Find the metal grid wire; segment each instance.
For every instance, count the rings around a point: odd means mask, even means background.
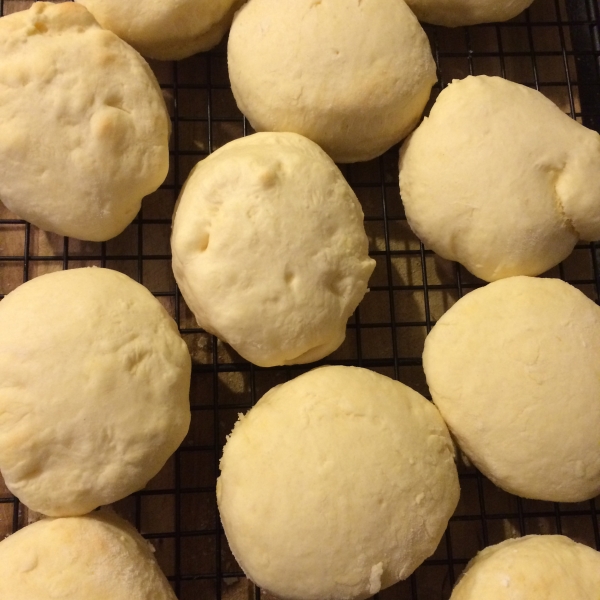
[[[227,74],[225,44],[212,51],[177,63],[151,63],[166,95],[173,124],[170,172],[164,186],[146,199],[134,223],[120,237],[105,243],[89,243],[48,234],[16,218],[0,205],[0,298],[26,280],[51,271],[93,265],[120,270],[149,287],[175,319],[193,357],[191,431],[180,449],[147,488],[114,506],[155,544],[158,560],[181,600],[269,598],[246,580],[230,552],[219,521],[215,498],[215,483],[222,446],[239,413],[250,408],[268,389],[314,366],[261,369],[246,362],[225,345],[198,328],[177,289],[171,272],[169,240],[172,209],[181,186],[193,165],[217,147],[252,131],[233,101]],[[398,191],[397,147],[375,161],[342,167],[363,205],[371,255],[377,262],[369,293],[349,323],[345,344],[323,363],[364,366],[400,380],[428,395],[420,360],[425,336],[438,318],[462,295],[483,283],[461,268],[436,257],[419,243],[406,224]],[[452,29],[427,27],[440,78],[431,101],[450,80],[472,74],[500,75],[540,90],[580,122],[599,131],[600,127],[600,32],[594,0],[537,0],[528,11],[507,23]],[[453,585],[469,559],[481,548],[511,536],[535,533],[562,533],[600,550],[598,499],[574,505],[524,500],[500,491],[473,468],[459,464],[462,498],[436,553],[408,580],[378,594],[384,600],[436,600],[448,598]],[[579,245],[572,255],[548,275],[561,277],[597,301],[600,288],[600,271],[595,244]],[[17,530],[32,519],[26,508],[13,498],[0,480],[0,536]],[[0,0],[0,16],[29,7],[30,1]]]

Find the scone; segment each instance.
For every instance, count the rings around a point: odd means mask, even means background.
[[[52,516],[70,516],[84,514],[99,506],[116,501],[141,488],[159,471],[186,435],[190,420],[189,394],[191,358],[174,322],[146,288],[120,273],[106,269],[84,268],[43,275],[20,286],[0,301],[0,470],[10,491],[31,509]]]
[[[116,34],[146,57],[164,60],[179,60],[199,52],[208,50],[217,45],[229,27],[235,11],[246,0],[75,0],[87,7],[102,26]]]
[[[0,18],[0,199],[8,209],[41,228],[62,235],[93,241],[104,241],[121,233],[137,214],[144,196],[156,190],[166,177],[169,163],[168,141],[170,132],[170,121],[159,85],[143,58],[111,32],[103,30],[83,6],[69,2],[60,4],[37,2],[28,10]]]
[[[405,0],[420,21],[437,25],[452,27],[472,25],[483,23],[506,21],[518,15],[532,4],[532,0]]]
[[[224,448],[217,485],[218,506],[229,545],[238,563],[251,580],[277,597],[287,600],[346,600],[366,598],[408,576],[435,551],[459,499],[459,485],[452,442],[442,418],[432,404],[407,386],[371,371],[353,367],[332,366],[315,369],[269,391],[245,416],[240,417]]]
[[[403,0],[354,1],[340,0],[252,0],[236,14],[229,37],[228,62],[232,90],[239,107],[256,131],[290,131],[304,135],[318,144],[337,162],[367,161],[381,154],[408,134],[418,123],[436,79],[436,69],[427,37],[417,20]]]
[[[368,280],[376,263],[369,257],[361,207],[354,193],[330,158],[313,142],[294,133],[262,133],[236,140],[219,149],[197,165],[186,182],[176,208],[171,242],[174,274],[184,298],[201,327],[228,343],[243,357],[259,366],[313,362],[333,352],[344,341],[347,321],[366,292]]]
[[[426,339],[423,357],[423,365],[433,400],[460,446],[473,463],[500,488],[526,498],[559,502],[580,502],[600,494],[600,308],[575,288],[561,280],[515,277],[498,281],[471,292],[462,298],[441,317]]]
[[[575,542],[566,537],[558,535],[531,535],[518,539],[511,539],[487,548],[478,554],[470,563],[451,596],[451,600],[513,600],[517,599],[548,600],[595,600],[600,593],[600,553],[587,546]]]
[[[83,517],[44,519],[28,526],[0,542],[0,598],[10,600],[177,600],[172,589],[153,556],[153,548],[125,521],[109,513],[96,513]]]
[[[403,145],[400,158],[400,188],[408,222],[423,243],[444,258],[460,262],[477,277],[489,281],[516,275],[538,275],[554,266],[569,255],[579,239],[589,241],[600,239],[600,135],[571,119],[539,92],[497,77],[470,76],[463,80],[455,81],[441,92],[429,115]]]

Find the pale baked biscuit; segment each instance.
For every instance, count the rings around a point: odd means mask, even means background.
[[[532,0],[407,0],[407,3],[419,20],[424,22],[451,27],[472,25],[483,23],[505,21],[515,17],[532,4]]]
[[[415,391],[398,382],[368,370],[353,367],[331,366],[315,369],[269,391],[246,415],[240,417],[224,448],[217,485],[218,506],[231,551],[249,578],[278,597],[290,600],[344,600],[366,598],[408,576],[435,550],[459,499],[459,486],[451,438],[436,408]]]
[[[569,255],[579,239],[590,241],[600,237],[600,135],[571,119],[539,92],[497,77],[471,76],[454,82],[441,92],[428,117],[402,146],[400,162],[400,189],[409,225],[423,243],[444,258],[460,262],[477,277],[489,281],[516,275],[537,275],[551,268]]]
[[[304,135],[317,143],[337,162],[353,162],[369,160],[379,155],[399,141],[417,125],[436,79],[436,69],[426,34],[403,0],[354,1],[340,0],[252,0],[237,13],[229,36],[228,61],[232,90],[239,107],[257,131],[291,131]]]
[[[85,514],[98,506],[114,502],[141,488],[158,472],[186,435],[190,423],[189,392],[191,363],[189,353],[173,320],[147,289],[124,275],[107,269],[84,268],[43,275],[20,286],[0,301],[0,468],[8,488],[27,506],[46,515],[65,516]]]
[[[133,220],[140,208],[142,197],[156,190],[166,177],[169,161],[168,144],[170,122],[161,91],[153,74],[141,56],[111,32],[102,29],[83,6],[69,2],[60,4],[37,2],[28,10],[0,18],[0,199],[12,212],[45,230],[86,240],[103,241],[118,235]]]
[[[426,339],[422,362],[433,400],[465,454],[494,483],[508,492],[528,498],[559,502],[579,502],[600,494],[600,308],[575,288],[560,280],[514,277],[495,282],[467,294],[442,316]]]
[[[178,60],[209,49],[217,45],[229,27],[235,11],[246,0],[77,0],[89,10],[103,27],[112,31],[146,57],[164,60]]]
[[[361,207],[354,193],[330,158],[313,142],[294,133],[263,133],[236,140],[221,148],[197,165],[185,184],[176,209],[171,243],[175,278],[199,325],[228,343],[247,360],[261,366],[313,362],[333,352],[344,341],[347,321],[367,291],[367,283],[376,263],[369,257]]]
[[[575,542],[566,537],[558,535],[531,535],[517,539],[511,539],[487,548],[478,554],[470,563],[451,596],[451,600],[514,600],[518,598],[542,600],[594,600],[600,596],[600,553],[587,546]]]
[[[0,597],[9,600],[177,600],[172,589],[153,556],[153,548],[125,521],[109,513],[96,513],[83,517],[44,519],[22,529],[0,542]]]

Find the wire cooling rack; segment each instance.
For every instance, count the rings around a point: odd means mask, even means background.
[[[260,369],[244,361],[228,347],[198,328],[178,291],[171,273],[169,239],[172,210],[179,191],[192,166],[214,149],[252,131],[236,107],[229,85],[224,44],[213,51],[176,63],[151,63],[165,93],[173,122],[170,172],[164,186],[146,199],[137,218],[120,237],[105,243],[89,243],[45,233],[17,218],[0,205],[0,298],[23,282],[46,272],[92,265],[118,269],[144,284],[156,295],[177,322],[193,357],[191,431],[180,449],[146,489],[116,504],[115,509],[155,544],[157,558],[181,600],[226,600],[269,597],[247,581],[230,552],[219,522],[215,499],[215,483],[222,446],[239,413],[250,408],[268,389],[314,366]],[[463,294],[483,283],[458,266],[435,257],[418,242],[406,224],[398,190],[397,152],[397,147],[375,161],[342,167],[362,203],[371,254],[378,264],[371,280],[371,290],[348,325],[346,342],[325,363],[364,366],[398,379],[428,395],[420,360],[424,339],[435,321]],[[591,0],[537,0],[529,10],[507,23],[452,29],[427,27],[440,79],[430,102],[450,80],[472,74],[500,75],[540,90],[580,123],[597,130],[600,126],[600,34],[597,5]],[[513,536],[535,533],[562,533],[600,550],[598,499],[572,505],[523,500],[501,491],[462,460],[459,466],[462,491],[460,503],[435,554],[408,580],[378,594],[384,600],[445,600],[467,562],[483,547]],[[600,285],[600,272],[595,245],[579,245],[570,257],[547,275],[564,278],[597,302]],[[16,530],[35,518],[7,491],[0,478],[0,537]],[[30,7],[31,0],[0,0],[0,15]]]

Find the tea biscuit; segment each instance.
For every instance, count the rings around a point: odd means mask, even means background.
[[[217,45],[229,27],[235,11],[246,0],[76,0],[85,6],[94,16],[103,27],[113,32],[146,57],[164,60],[179,60],[200,52],[208,50]]]
[[[498,77],[470,76],[463,80],[455,81],[441,92],[429,115],[403,145],[400,160],[400,189],[409,225],[423,243],[444,258],[460,262],[477,277],[489,281],[516,275],[539,275],[569,256],[579,238],[590,242],[600,237],[600,135],[571,119],[539,92]]]
[[[547,600],[592,600],[597,597],[600,589],[600,553],[587,546],[575,542],[561,535],[532,535],[517,539],[511,539],[487,548],[478,554],[470,563],[451,596],[451,600],[513,600],[517,598],[537,598]]]
[[[144,196],[156,190],[166,177],[169,163],[168,141],[170,132],[170,121],[159,85],[149,67],[139,54],[111,32],[103,30],[83,6],[69,2],[58,4],[37,2],[28,10],[0,18],[0,199],[8,209],[41,228],[62,235],[93,241],[104,241],[121,233],[137,214]]]
[[[294,133],[260,133],[230,142],[197,165],[185,184],[176,209],[171,242],[174,274],[184,298],[202,327],[228,343],[247,360],[261,366],[313,362],[333,352],[344,341],[347,321],[367,291],[367,283],[376,263],[369,257],[361,207],[354,193],[330,158],[313,142]]]
[[[407,0],[408,5],[420,21],[437,25],[452,27],[473,25],[483,23],[507,21],[518,15],[532,4],[532,0]]]
[[[306,136],[318,144],[337,162],[367,161],[381,154],[408,134],[418,123],[436,80],[436,69],[427,36],[403,0],[356,1],[338,0],[252,0],[236,14],[229,37],[228,62],[232,90],[239,107],[256,131],[292,131]]]
[[[221,518],[232,553],[249,578],[279,598],[290,600],[345,600],[366,598],[408,576],[436,549],[460,496],[452,442],[441,416],[432,404],[407,386],[369,370],[352,367],[330,366],[313,370],[269,391],[235,426],[224,447],[217,484],[217,498]]]
[[[577,289],[560,280],[531,278],[521,276],[498,281],[471,292],[462,298],[441,317],[426,339],[423,357],[423,365],[433,400],[461,448],[482,473],[504,490],[527,498],[559,502],[582,502],[600,494],[600,308]]]
[[[190,356],[173,320],[148,290],[121,273],[101,268],[83,268],[43,275],[20,286],[0,301],[0,470],[10,491],[31,509],[52,516],[71,516],[85,514],[98,506],[114,502],[143,487],[162,467],[186,435],[190,420],[189,394],[191,363]]]
[[[176,600],[175,595],[153,556],[153,548],[127,523],[114,515],[105,513],[96,513],[83,517],[44,519],[22,529],[0,542],[0,598],[15,600],[108,600]]]

